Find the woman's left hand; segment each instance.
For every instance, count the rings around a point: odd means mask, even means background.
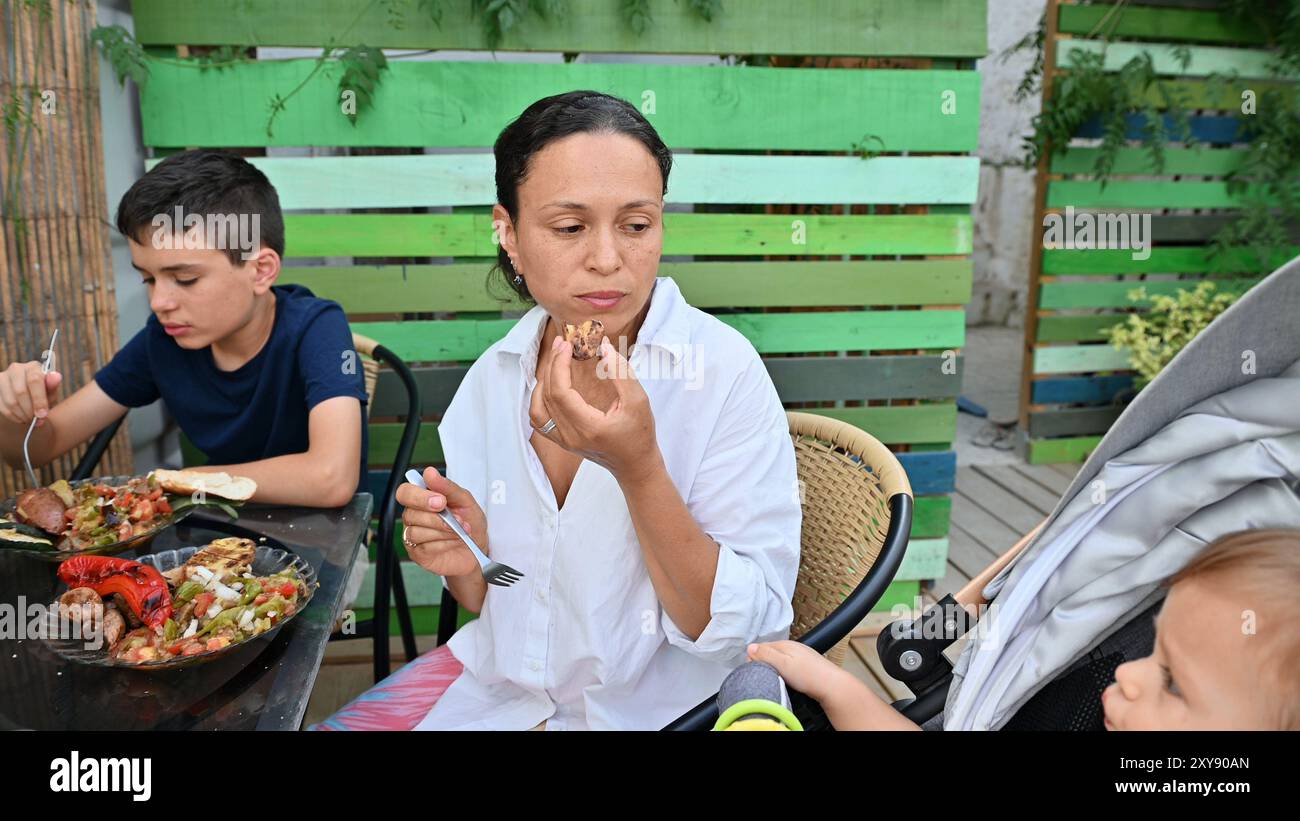
[[[610,408],[603,412],[590,405],[571,384],[572,348],[570,343],[557,336],[546,378],[540,381],[532,396],[529,413],[532,426],[539,430],[551,419],[556,427],[544,436],[567,450],[605,467],[621,480],[634,477],[654,468],[662,461],[655,435],[655,423],[647,394],[636,379],[631,367],[606,338],[600,345],[601,361],[597,363],[597,376],[610,381],[617,395]]]

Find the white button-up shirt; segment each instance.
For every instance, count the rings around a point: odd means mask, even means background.
[[[545,720],[547,729],[659,729],[716,692],[726,673],[744,661],[748,643],[788,638],[799,557],[801,513],[794,454],[785,414],[761,358],[741,333],[686,303],[673,279],[659,277],[629,361],[650,402],[667,471],[698,526],[720,546],[708,623],[694,642],[674,624],[656,596],[622,490],[609,470],[583,459],[561,510],[542,464],[529,440],[532,432],[528,412],[547,313],[537,305],[471,366],[439,426],[449,479],[470,491],[486,513],[490,555],[525,574],[512,588],[489,586],[480,617],[454,634],[449,647],[465,669],[416,729],[530,729]]]

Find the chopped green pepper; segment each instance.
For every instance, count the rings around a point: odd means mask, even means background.
[[[270,612],[275,611],[278,615],[282,614],[284,607],[287,603],[285,599],[277,595],[265,603],[257,607],[255,611],[255,617],[260,618]]]
[[[203,585],[192,580],[187,580],[177,590],[172,600],[183,603],[190,601],[204,589]]]
[[[195,634],[195,638],[203,636],[220,627],[232,624],[237,624],[240,617],[246,608],[239,606],[235,606],[222,611]]]
[[[240,601],[240,605],[247,605],[251,603],[256,596],[262,593],[263,589],[260,583],[255,580],[248,580],[244,587],[243,594]]]

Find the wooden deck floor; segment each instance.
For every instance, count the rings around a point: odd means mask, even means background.
[[[949,556],[946,575],[923,593],[922,599],[928,604],[947,594],[956,592],[1050,513],[1074,476],[1077,465],[1043,465],[1011,464],[960,467],[957,472],[949,537]],[[876,635],[892,620],[887,614],[873,614],[855,631],[850,643],[853,652],[846,657],[845,666],[882,698],[893,700],[912,696],[906,687],[885,674],[876,652]]]

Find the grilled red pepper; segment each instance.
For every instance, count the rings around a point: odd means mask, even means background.
[[[120,558],[88,555],[71,558],[61,563],[56,574],[69,588],[88,587],[105,598],[115,593],[121,594],[132,611],[145,625],[161,629],[172,615],[171,595],[166,582],[157,569],[139,562]]]

